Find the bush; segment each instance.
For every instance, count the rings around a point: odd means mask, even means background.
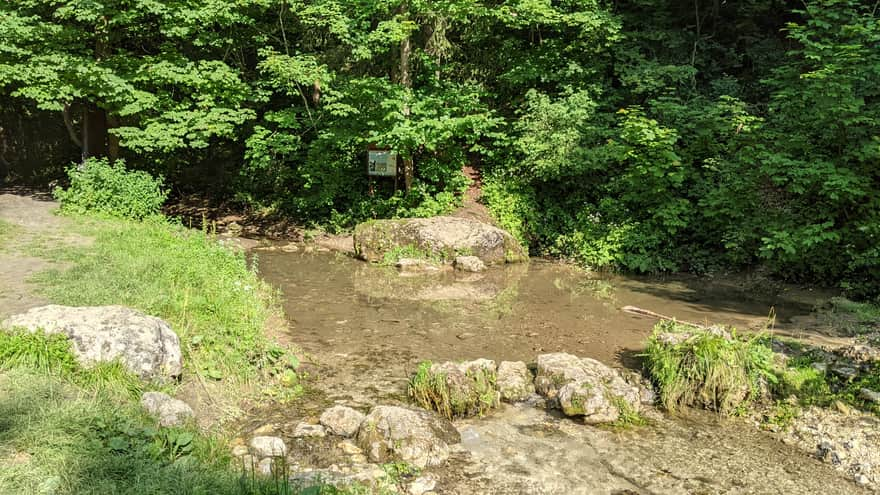
[[[656,325],[646,350],[647,365],[650,375],[658,388],[662,405],[671,412],[680,406],[694,406],[703,407],[727,414],[741,412],[741,408],[757,398],[767,389],[766,384],[777,380],[773,372],[773,353],[760,336],[741,338],[734,333],[731,338],[717,333],[702,330],[672,322],[661,322]],[[669,334],[680,334],[670,339]]]
[[[61,208],[63,212],[82,214],[88,213],[114,217],[140,220],[160,213],[160,209],[167,197],[167,191],[163,189],[163,179],[154,177],[143,171],[126,170],[124,160],[118,160],[112,164],[105,159],[90,159],[81,166],[72,166],[68,171],[71,186],[67,189],[55,188],[54,195],[61,203]]]

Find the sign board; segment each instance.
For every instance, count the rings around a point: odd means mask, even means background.
[[[393,177],[397,177],[397,156],[396,152],[388,150],[368,150],[368,175],[372,176]]]

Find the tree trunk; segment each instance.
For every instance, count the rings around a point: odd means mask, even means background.
[[[108,158],[111,163],[116,161],[119,157],[120,147],[119,138],[115,135],[108,132],[107,141],[108,139]],[[120,126],[119,118],[115,115],[109,114],[107,116],[108,130],[116,128]]]
[[[410,60],[412,49],[410,36],[408,36],[401,41],[400,52],[400,83],[406,90],[406,96],[408,99],[412,83],[410,71]],[[406,192],[410,192],[412,186],[414,175],[414,167],[412,157],[412,150],[401,150],[403,153],[403,170],[404,184]],[[405,117],[409,118],[411,110],[408,102],[404,104],[403,112]]]
[[[86,103],[83,115],[82,144],[82,155],[83,161],[92,157],[100,157],[107,156],[108,146],[108,141],[107,118],[106,111],[100,108],[95,103]]]

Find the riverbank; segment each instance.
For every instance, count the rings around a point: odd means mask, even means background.
[[[232,452],[240,452],[257,435],[276,435],[284,439],[293,471],[347,477],[358,468],[393,481],[374,484],[374,490],[406,489],[417,480],[406,465],[359,465],[365,452],[333,436],[304,436],[331,405],[347,405],[364,412],[383,404],[408,405],[407,380],[419,362],[483,357],[532,361],[536,354],[563,350],[618,366],[640,369],[639,355],[655,321],[619,311],[622,306],[634,304],[687,320],[762,328],[772,304],[778,316],[775,332],[821,342],[870,335],[876,322],[870,308],[836,300],[823,305],[807,291],[779,290],[773,298],[690,278],[638,279],[598,277],[571,266],[549,263],[502,267],[478,274],[447,271],[435,275],[401,276],[395,268],[369,265],[308,242],[253,252],[257,271],[241,252],[217,245],[233,241],[172,225],[60,217],[52,214],[55,204],[32,198],[0,196],[0,229],[7,234],[0,252],[7,267],[27,258],[35,260],[0,297],[0,317],[51,301],[78,304],[124,303],[168,319],[180,333],[184,350],[184,380],[167,391],[193,404],[201,427],[188,430],[199,447],[187,456],[200,472],[223,471],[218,479],[241,481]],[[648,426],[624,431],[589,426],[531,407],[506,405],[486,417],[455,421],[463,442],[453,447],[448,465],[421,472],[438,493],[584,493],[620,490],[678,493],[684,491],[771,492],[809,493],[829,484],[840,485],[843,492],[860,493],[862,489],[834,470],[833,456],[857,452],[841,443],[825,450],[826,459],[809,450],[812,432],[801,431],[797,440],[779,442],[746,420],[727,420],[702,412],[660,418]],[[133,449],[153,444],[156,438],[137,432],[151,425],[133,394],[124,396],[18,366],[1,372],[10,397],[19,387],[63,391],[44,400],[40,406],[65,418],[55,398],[101,397],[101,404],[116,405],[111,421],[131,417],[136,429],[100,438],[89,458],[128,456],[128,451],[113,452],[109,438],[123,437]],[[70,453],[51,441],[41,451],[34,435],[3,438],[2,461],[15,466],[14,476],[0,483],[39,483],[61,471],[62,493],[82,489],[85,471],[96,478],[94,486],[128,489],[115,467],[105,472],[77,464],[64,471]],[[237,346],[242,339],[261,339],[270,347],[296,341],[298,366],[262,367],[257,353],[240,353]],[[181,473],[171,460],[143,472],[156,473],[159,494]],[[18,425],[33,419],[34,412],[11,400],[4,405]],[[96,434],[74,428],[58,438],[62,444],[79,444]],[[254,488],[207,484],[216,493],[263,493]],[[103,405],[83,423],[107,422]],[[852,415],[838,430],[848,431],[862,416]],[[54,425],[39,426],[49,434]]]

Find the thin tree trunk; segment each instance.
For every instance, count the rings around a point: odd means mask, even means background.
[[[400,83],[406,90],[406,96],[408,99],[412,83],[410,69],[410,60],[412,49],[410,36],[408,36],[401,41],[400,52]],[[412,157],[412,150],[404,150],[403,163],[403,168],[404,184],[406,192],[411,191],[414,175],[414,167]],[[405,117],[409,118],[411,110],[408,102],[404,104],[403,112]]]
[[[108,132],[108,157],[111,163],[116,161],[119,157],[120,145],[118,136]],[[107,116],[108,130],[116,128],[120,126],[119,118],[115,115],[109,114]]]

